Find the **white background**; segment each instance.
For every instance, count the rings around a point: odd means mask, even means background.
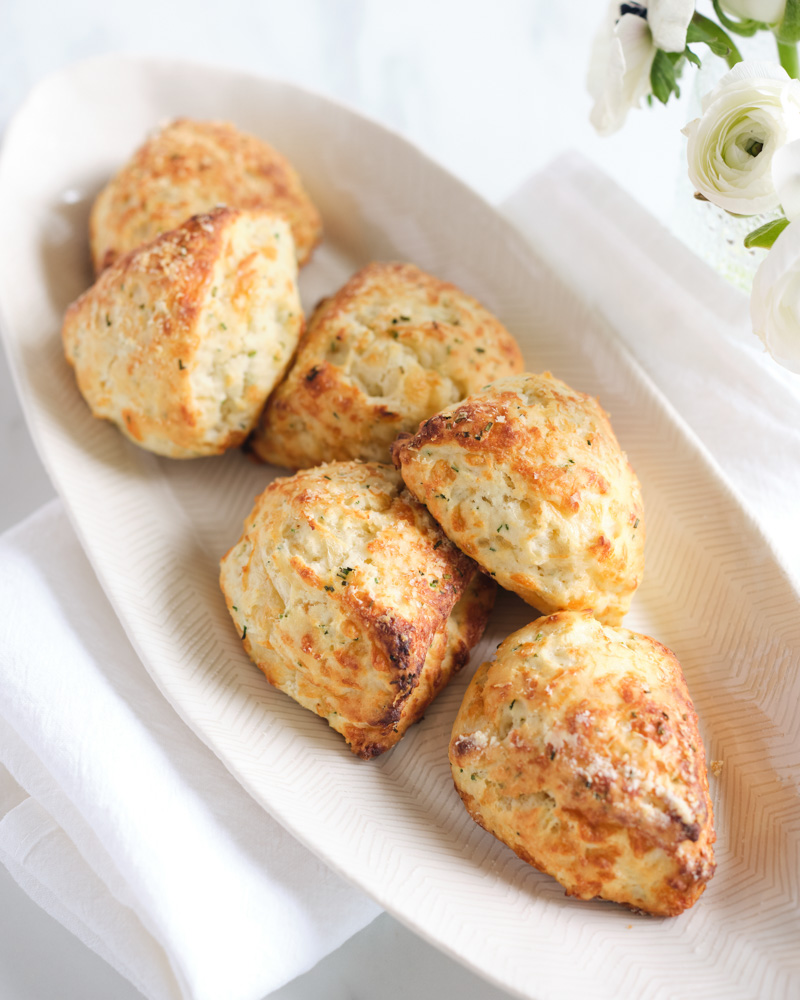
[[[570,4],[544,1],[404,0],[401,5],[373,0],[228,0],[225,4],[141,0],[123,5],[91,0],[0,0],[0,126],[2,130],[33,85],[44,76],[85,57],[108,52],[152,53],[237,67],[295,82],[336,98],[402,133],[488,199],[499,204],[520,183],[563,151],[575,147],[595,162],[669,227],[683,167],[680,128],[687,121],[688,94],[678,103],[632,114],[624,131],[608,139],[595,136],[587,120],[591,104],[584,85],[592,36],[607,7],[604,0],[572,0]],[[393,998],[488,1000],[505,996],[418,940],[386,914],[309,973],[272,996],[284,1000]],[[132,999],[140,994],[29,901],[0,868],[0,996],[5,1000]],[[0,530],[20,521],[54,494],[30,442],[4,357],[0,357]]]

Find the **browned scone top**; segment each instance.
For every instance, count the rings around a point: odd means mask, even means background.
[[[406,491],[398,473],[390,465],[351,462],[327,464],[273,481],[257,499],[240,539],[222,560],[220,582],[232,618],[247,652],[273,685],[328,721],[346,740],[355,754],[368,760],[393,746],[469,656],[483,631],[494,599],[495,586],[476,566],[447,540],[425,509]]]
[[[592,609],[597,618],[610,624],[619,624],[641,579],[644,567],[644,518],[640,485],[617,441],[606,413],[595,399],[573,389],[552,375],[525,374],[501,379],[425,421],[414,436],[402,435],[393,447],[393,458],[411,492],[426,505],[450,539],[488,571],[502,587],[512,590],[541,612]]]
[[[406,263],[372,263],[353,276],[338,292],[321,303],[311,317],[296,358],[286,379],[271,397],[251,443],[255,453],[270,463],[298,469],[333,460],[361,459],[390,462],[390,446],[400,431],[414,431],[422,420],[493,380],[523,370],[522,357],[516,342],[500,322],[478,302],[455,286]]]
[[[80,390],[95,416],[113,421],[130,440],[158,454],[178,458],[217,454],[242,442],[251,430],[269,393],[287,367],[302,331],[303,317],[297,286],[297,268],[290,229],[283,220],[266,214],[220,208],[207,215],[198,216],[118,260],[101,274],[96,283],[67,309],[62,330],[66,356],[74,368]]]
[[[530,864],[555,877],[571,895],[584,899],[602,897],[654,915],[673,916],[695,903],[714,872],[713,844],[715,840],[704,753],[694,710],[679,663],[672,652],[647,635],[601,625],[587,613],[561,612],[536,621],[508,637],[499,647],[495,661],[481,665],[471,682],[452,730],[450,760],[456,787],[472,817]]]
[[[90,243],[96,273],[124,254],[181,224],[192,215],[206,213],[220,205],[269,212],[285,219],[292,229],[299,265],[304,264],[321,237],[321,220],[292,165],[270,145],[224,121],[193,121],[182,117],[155,131],[101,192],[94,204],[90,218]]]

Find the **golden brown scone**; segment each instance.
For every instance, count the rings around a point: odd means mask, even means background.
[[[257,137],[241,132],[228,122],[203,122],[180,118],[155,132],[106,186],[95,201],[90,218],[90,243],[96,274],[124,254],[185,222],[191,216],[208,212],[220,205],[269,213],[286,219],[292,231],[299,264],[305,263],[322,234],[319,214],[307,195],[293,167],[282,155]]]
[[[94,285],[67,309],[62,332],[67,359],[74,367],[78,385],[94,415],[114,422],[129,438],[150,451],[177,458],[217,454],[242,442],[253,427],[268,395],[288,365],[302,330],[303,318],[296,280],[296,263],[290,230],[283,220],[264,214],[221,208],[193,219],[118,261],[103,272]]]
[[[694,709],[675,654],[650,637],[619,628],[603,627],[586,612],[561,612],[536,621],[508,637],[498,649],[495,661],[481,665],[471,682],[452,730],[450,761],[456,787],[472,817],[530,864],[555,877],[571,895],[584,899],[602,897],[654,915],[674,916],[695,903],[714,872],[713,844],[715,840],[704,753]]]
[[[495,586],[470,560],[449,543],[425,509],[407,493],[398,474],[390,465],[353,463],[331,463],[274,481],[260,496],[245,523],[244,534],[222,560],[220,582],[231,615],[246,651],[272,684],[321,717],[345,737],[353,752],[367,760],[396,745],[410,724],[418,720],[435,695],[464,663],[483,632],[494,598]]]
[[[471,296],[407,263],[373,263],[358,272],[336,294],[321,303],[312,316],[289,375],[272,396],[251,442],[254,452],[267,462],[292,468],[307,467],[331,460],[361,459],[390,462],[390,446],[400,431],[415,431],[420,421],[496,378],[524,370],[518,344],[499,322]]]
[[[393,457],[412,493],[426,505],[451,539],[503,585],[544,613],[564,609],[593,609],[597,619],[617,625],[627,611],[644,569],[644,523],[640,485],[616,439],[608,419],[598,402],[546,373],[521,375],[499,380],[454,407],[446,409],[423,423],[415,436],[402,436],[393,447]]]

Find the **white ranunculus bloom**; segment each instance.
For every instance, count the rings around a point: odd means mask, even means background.
[[[800,224],[795,222],[790,224],[781,234],[759,267],[754,279],[750,302],[751,318],[754,330],[776,361],[789,370],[800,374]]]
[[[618,130],[623,125],[629,109],[638,106],[651,91],[650,73],[656,50],[646,18],[633,13],[620,14],[620,3],[612,3],[605,21],[596,35],[591,56],[588,79],[588,89],[595,102],[590,117],[591,123],[600,134],[607,135]]]
[[[776,151],[786,144],[800,137],[800,81],[794,80],[777,64],[745,61],[736,65],[702,101],[702,117],[688,124],[683,131],[688,137],[687,155],[689,176],[697,191],[713,203],[734,214],[751,215],[771,211],[780,204],[772,176],[772,161]]]
[[[783,17],[787,0],[720,0],[720,6],[726,13],[745,20],[753,20],[772,25],[779,23]]]
[[[649,0],[647,7],[647,18],[654,46],[666,52],[683,52],[686,46],[687,29],[695,11],[695,0]]]

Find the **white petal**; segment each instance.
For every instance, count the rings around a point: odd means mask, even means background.
[[[779,237],[759,267],[754,278],[750,302],[750,309],[753,328],[777,362],[791,371],[800,374],[800,225],[790,224]]]
[[[792,221],[800,220],[800,140],[793,140],[777,150],[772,159],[772,172],[773,182],[781,205],[786,216]]]
[[[720,94],[731,90],[735,84],[746,84],[761,80],[786,80],[790,79],[785,69],[777,63],[754,60],[745,60],[738,63],[721,78],[716,87],[702,98],[702,110],[705,111],[710,104],[714,102]]]
[[[759,21],[771,25],[776,24],[782,20],[787,0],[720,0],[720,5],[725,12],[741,19]]]
[[[590,117],[591,123],[600,134],[608,135],[623,126],[629,108],[637,106],[651,90],[649,75],[655,51],[646,20],[629,13],[616,20],[620,5],[613,3],[605,23],[595,37],[587,82],[589,91],[595,102]]]
[[[624,65],[623,92],[630,107],[638,106],[642,99],[651,92],[650,74],[655,54],[655,49],[647,22],[636,15],[625,14],[617,23],[615,33],[621,45]]]
[[[647,17],[654,44],[657,48],[667,52],[681,52],[685,49],[687,30],[695,9],[695,0],[650,0],[647,7]]]

